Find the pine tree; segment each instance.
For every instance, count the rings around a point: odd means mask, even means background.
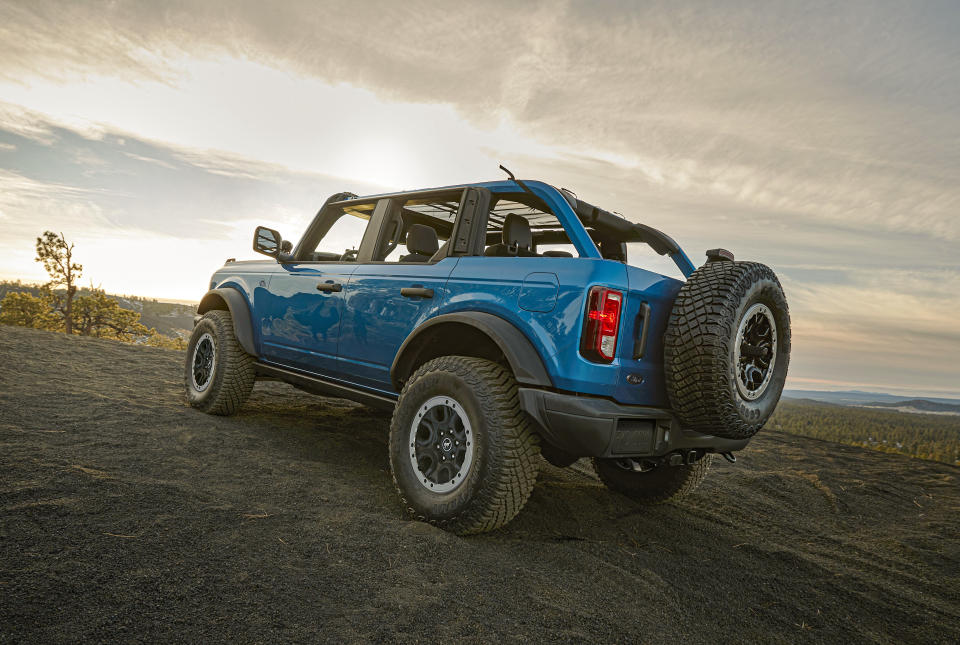
[[[57,301],[57,309],[62,313],[64,320],[64,330],[68,335],[73,333],[73,321],[72,310],[73,300],[76,293],[76,282],[80,277],[83,265],[73,262],[73,253],[74,245],[66,241],[63,234],[58,235],[51,231],[45,231],[36,241],[37,261],[42,263],[51,279],[44,287],[52,291],[57,287],[62,286],[66,289],[63,306]]]
[[[62,320],[52,310],[52,296],[44,289],[39,298],[28,292],[10,291],[0,301],[0,323],[49,330],[59,330],[62,326]]]

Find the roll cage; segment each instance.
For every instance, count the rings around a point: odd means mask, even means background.
[[[696,269],[676,241],[661,231],[643,224],[631,222],[623,217],[583,201],[568,189],[558,189],[542,182],[509,180],[482,184],[444,187],[435,189],[390,193],[361,197],[348,192],[333,194],[319,210],[292,253],[278,257],[281,262],[370,262],[398,243],[404,231],[414,224],[425,224],[434,228],[443,244],[431,261],[435,262],[448,256],[483,255],[485,246],[498,242],[500,224],[491,210],[499,200],[507,199],[555,216],[556,222],[531,225],[534,244],[572,244],[582,256],[626,261],[625,244],[629,242],[645,243],[659,254],[670,256],[684,276],[688,276]],[[314,259],[306,257],[348,208],[352,215],[371,220],[356,254],[348,260],[337,258]],[[451,207],[440,217],[405,207],[405,203],[431,200],[437,203],[458,204],[455,211]]]

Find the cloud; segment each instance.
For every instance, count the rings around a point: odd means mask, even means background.
[[[86,276],[110,291],[158,297],[198,298],[206,278],[226,257],[253,258],[249,240],[255,226],[263,223],[297,238],[327,195],[349,188],[368,193],[382,192],[382,187],[355,181],[346,187],[342,179],[296,171],[219,152],[207,152],[166,146],[123,133],[104,130],[93,136],[31,114],[20,121],[31,127],[7,130],[0,123],[0,141],[10,141],[16,152],[0,166],[0,217],[4,222],[4,235],[0,242],[0,278],[45,279],[41,267],[33,262],[33,240],[45,229],[61,231],[76,244]],[[31,136],[36,131],[45,133],[42,142]]]
[[[50,130],[24,107],[0,101],[0,122],[7,133],[28,139],[33,142],[49,145],[55,141],[55,137]],[[5,141],[3,150],[16,151],[16,145]]]
[[[907,6],[854,2],[812,10],[789,3],[704,5],[697,3],[491,3],[480,5],[288,2],[282,10],[257,3],[169,3],[161,10],[152,2],[66,3],[32,0],[5,4],[0,35],[0,72],[19,82],[32,75],[62,80],[101,76],[176,87],[189,86],[192,73],[204,78],[184,96],[195,96],[218,83],[183,61],[232,59],[253,61],[294,74],[289,83],[345,84],[371,91],[385,101],[448,106],[483,130],[507,123],[516,135],[598,159],[610,159],[623,176],[652,194],[660,190],[699,195],[740,207],[803,215],[825,221],[960,241],[960,79],[959,8],[952,4],[931,5],[925,14]],[[223,99],[246,114],[252,127],[271,127],[276,118],[310,123],[299,114],[315,109],[317,131],[338,118],[334,101],[305,102],[306,96],[247,65],[249,98],[231,80]],[[316,171],[309,152],[317,137],[301,131],[300,140],[283,142],[283,159],[269,155],[278,147],[236,144],[236,153]],[[199,103],[194,122],[213,131],[227,115],[205,114]],[[382,171],[386,183],[404,185],[408,179]],[[369,119],[370,136],[388,138]],[[252,105],[264,106],[261,114],[248,114]],[[345,143],[334,138],[332,150],[342,150]],[[286,106],[276,105],[278,96],[290,97]],[[359,163],[345,156],[341,166]],[[511,20],[493,19],[506,11]]]
[[[854,1],[837,5],[671,2],[322,3],[292,0],[279,8],[265,3],[131,1],[92,3],[14,0],[0,5],[0,125],[4,222],[35,223],[31,213],[67,222],[70,216],[103,238],[147,254],[135,236],[155,236],[164,251],[228,256],[249,245],[246,231],[255,221],[298,232],[321,199],[334,190],[376,191],[358,178],[400,189],[493,178],[500,160],[520,174],[572,188],[586,199],[668,231],[699,261],[704,249],[721,245],[777,268],[791,302],[797,351],[791,372],[798,380],[877,383],[893,388],[909,382],[931,389],[959,380],[955,312],[959,310],[960,160],[960,8],[954,3],[903,4]],[[177,278],[185,286],[196,268]]]
[[[64,184],[40,182],[24,176],[4,170],[0,170],[0,203],[9,218],[17,215],[16,222],[24,227],[36,221],[37,216],[48,216],[53,213],[51,221],[54,224],[72,221],[81,221],[94,224],[96,220],[104,221],[95,206],[86,209],[82,202],[89,200],[98,194],[103,195],[107,193],[101,191],[81,188]]]
[[[34,112],[29,122],[31,130],[46,133],[42,142],[24,135],[22,128],[8,130],[0,123],[0,141],[12,141],[18,152],[5,161],[0,177],[11,214],[16,205],[40,199],[68,199],[96,206],[100,213],[98,223],[78,220],[90,225],[107,223],[135,231],[205,238],[220,230],[220,226],[203,225],[204,221],[256,214],[268,215],[275,206],[295,208],[308,217],[328,194],[345,189],[342,180],[313,173],[298,172],[273,164],[255,161],[224,152],[174,147],[139,138],[129,133],[103,130],[94,135],[62,126]],[[381,187],[352,181],[354,189],[375,192]],[[63,209],[47,207],[35,211],[48,216]],[[19,211],[25,221],[36,222],[22,205]]]

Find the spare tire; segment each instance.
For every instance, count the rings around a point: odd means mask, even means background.
[[[730,439],[746,439],[756,434],[772,414],[783,390],[790,355],[790,324],[788,307],[780,284],[772,269],[760,263],[714,260],[696,270],[681,289],[674,303],[665,336],[664,353],[666,388],[671,405],[683,428]]]

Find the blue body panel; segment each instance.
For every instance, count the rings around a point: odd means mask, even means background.
[[[391,382],[390,369],[400,345],[427,320],[438,315],[459,312],[485,312],[506,319],[524,334],[538,353],[557,390],[608,397],[625,404],[669,407],[663,380],[663,336],[673,302],[683,282],[602,257],[576,214],[559,190],[538,181],[524,183],[546,203],[561,222],[580,257],[449,257],[435,263],[366,263],[312,262],[281,264],[272,260],[228,264],[214,275],[210,286],[236,288],[250,304],[255,346],[264,362],[293,368],[394,397],[398,396]],[[596,284],[624,292],[616,359],[610,364],[593,363],[579,354],[587,293]],[[648,340],[643,358],[633,359],[634,343],[642,331],[642,303],[650,305]],[[474,184],[493,192],[518,192],[513,181]],[[433,298],[403,297],[399,291],[406,286],[433,289]],[[343,286],[340,292],[325,293],[317,290],[318,283],[335,282]],[[682,252],[675,259],[687,275],[693,266]]]
[[[617,352],[617,361],[622,368],[616,386],[610,395],[616,400],[623,403],[632,403],[664,407],[669,405],[664,382],[663,339],[674,300],[683,282],[632,266],[627,265],[628,291],[622,311],[622,320]],[[651,319],[649,323],[647,342],[642,359],[633,359],[634,343],[641,338],[643,322],[641,315],[641,305],[646,302],[650,307]],[[640,375],[643,380],[638,385],[627,382],[627,375]]]
[[[318,290],[316,285],[324,283],[348,284],[352,273],[356,271],[358,265],[304,263],[300,264],[281,264],[270,276],[267,295],[258,299],[254,305],[254,327],[259,332],[261,357],[269,361],[315,372],[336,372],[338,363],[337,359],[344,300],[344,292],[325,293]]]
[[[625,265],[616,262],[579,258],[507,257],[462,257],[448,283],[449,298],[440,312],[480,311],[496,315],[513,323],[533,343],[557,388],[590,394],[610,395],[610,390],[616,383],[618,368],[616,364],[604,365],[588,361],[579,354],[586,291],[594,284],[603,284],[614,288],[625,289],[627,285]],[[529,311],[519,307],[524,284],[529,275],[548,272],[556,276],[558,286],[555,306],[549,311]]]
[[[454,257],[444,259],[434,264],[375,263],[359,265],[345,290],[345,306],[341,329],[338,371],[357,385],[392,392],[390,369],[398,349],[410,333],[426,319],[434,315],[447,296],[446,287],[447,279],[459,259]],[[400,292],[403,287],[418,287],[434,290],[434,298],[404,297]]]

